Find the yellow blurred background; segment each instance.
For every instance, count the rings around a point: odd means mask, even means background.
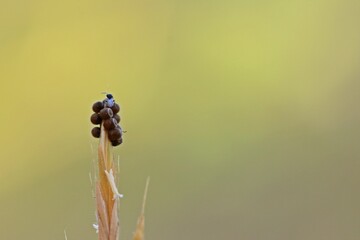
[[[118,1],[114,0],[90,1],[0,0],[0,96],[1,100],[0,145],[0,240],[34,239],[39,240],[63,240],[65,228],[68,240],[98,239],[92,225],[95,221],[95,206],[88,174],[93,170],[97,140],[90,136],[92,126],[89,120],[92,102],[103,99],[102,91],[110,91],[121,105],[122,126],[127,132],[122,145],[114,150],[121,160],[120,192],[125,195],[121,207],[121,239],[131,239],[141,204],[146,177],[151,177],[146,216],[146,240],[220,239],[275,240],[356,240],[360,239],[360,162],[360,111],[358,106],[360,85],[360,2],[354,0],[274,1],[160,1]]]

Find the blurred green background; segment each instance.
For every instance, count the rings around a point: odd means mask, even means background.
[[[131,239],[141,204],[146,178],[151,177],[146,216],[146,239],[182,239],[313,240],[360,240],[360,162],[360,111],[358,106],[360,85],[360,2],[354,0],[274,1],[160,1],[144,1],[116,0],[90,1],[0,0],[0,95],[1,101],[0,138],[0,240],[32,239],[43,240],[64,240],[64,228],[69,239],[98,239],[92,226],[95,221],[95,206],[88,174],[92,171],[96,154],[97,140],[91,137],[89,120],[92,102],[103,99],[102,91],[110,91],[121,105],[122,126],[127,132],[122,146],[114,150],[121,160],[120,192],[125,195],[121,207],[121,239]]]

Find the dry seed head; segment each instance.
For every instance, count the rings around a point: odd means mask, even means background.
[[[120,145],[122,142],[122,128],[116,124],[120,121],[120,116],[116,114],[120,109],[119,105],[114,102],[112,95],[108,94],[107,97],[115,105],[109,106],[113,108],[113,111],[107,107],[99,110],[99,114],[92,115],[90,120],[94,123],[98,123],[98,117],[105,121],[99,121],[101,124],[101,128],[96,127],[91,130],[94,137],[100,137],[100,141],[98,149],[98,158],[99,176],[96,182],[96,201],[97,213],[96,217],[99,224],[92,224],[98,234],[98,240],[118,240],[119,232],[118,204],[120,199],[123,195],[119,193],[115,181],[114,173],[116,171],[110,144],[114,146]],[[149,181],[148,177],[146,184],[142,209],[137,224],[136,230],[133,237],[134,240],[144,240],[144,225],[145,221],[144,212]],[[95,106],[100,106],[100,104],[96,103],[92,106],[94,111],[100,109]],[[89,176],[91,181],[91,173]],[[113,119],[114,112],[115,114]]]

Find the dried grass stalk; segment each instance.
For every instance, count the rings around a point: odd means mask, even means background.
[[[112,147],[111,143],[108,137],[108,133],[105,129],[102,124],[101,128],[100,139],[98,150],[98,159],[99,177],[96,183],[96,201],[98,224],[98,240],[118,240],[119,236],[119,231],[118,202],[122,195],[118,191],[115,180],[116,170],[113,159],[113,156],[111,151]],[[149,183],[149,179],[148,177],[146,184],[141,212],[137,222],[137,226],[133,236],[133,240],[144,240],[144,227],[145,219],[144,214],[147,194]]]
[[[115,182],[114,175],[116,175],[116,169],[114,166],[113,156],[111,152],[112,147],[107,135],[109,135],[102,125],[101,130],[100,141],[98,149],[98,157],[99,179],[96,184],[96,201],[98,220],[98,240],[118,240],[119,232],[118,204],[119,198],[122,195],[118,193]]]
[[[133,240],[143,240],[144,238],[144,230],[145,218],[144,214],[146,201],[148,189],[150,179],[148,178],[147,180],[145,189],[144,194],[142,206],[142,209],[139,217],[137,223],[137,227],[135,231],[133,236]]]

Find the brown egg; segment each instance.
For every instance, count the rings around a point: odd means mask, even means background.
[[[121,138],[122,134],[122,131],[120,127],[118,125],[117,127],[111,130],[109,130],[108,135],[110,141],[114,141],[120,138]]]
[[[98,113],[94,113],[92,114],[90,119],[92,123],[96,125],[97,124],[101,124],[102,120]]]
[[[105,120],[104,121],[104,127],[106,130],[110,130],[115,128],[117,126],[117,122],[115,118],[110,118]]]
[[[120,139],[114,140],[116,141],[111,141],[112,145],[113,146],[117,146],[121,144],[122,144],[123,141],[121,137]]]
[[[115,103],[114,104],[111,108],[114,114],[118,113],[120,111],[120,107],[119,104]]]
[[[113,113],[111,109],[109,108],[103,108],[99,113],[100,116],[103,120],[108,119],[112,117],[113,117]]]
[[[115,120],[116,118],[117,123],[119,123],[121,119],[119,115],[117,114],[116,113],[113,117]]]
[[[96,113],[100,112],[100,110],[104,108],[104,106],[102,102],[98,101],[99,102],[95,102],[92,107],[92,110]]]
[[[101,137],[100,136],[101,131],[99,127],[94,127],[91,132],[93,137],[97,138]]]

